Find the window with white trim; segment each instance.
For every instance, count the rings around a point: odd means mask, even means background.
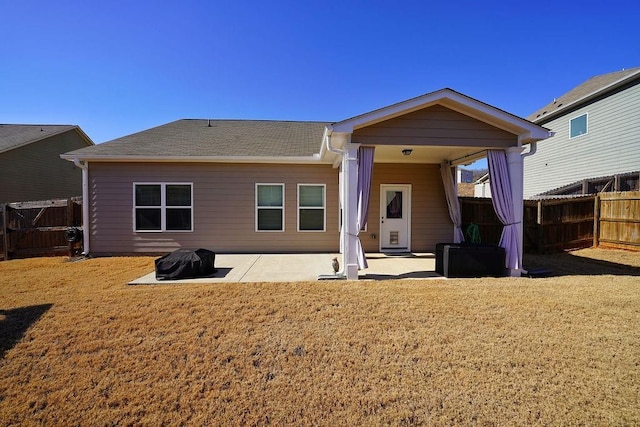
[[[256,197],[256,231],[262,231],[279,232],[284,231],[284,184],[256,184],[255,199]]]
[[[570,120],[570,138],[572,138],[587,134],[588,130],[587,113],[574,118]]]
[[[193,183],[134,183],[133,187],[134,225],[134,231],[139,232],[193,232]]]
[[[325,184],[298,184],[298,231],[325,231],[325,223],[326,219],[325,212]]]

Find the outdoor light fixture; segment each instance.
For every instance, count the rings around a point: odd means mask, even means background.
[[[411,155],[413,150],[411,148],[407,148],[402,150],[402,154],[405,156],[407,156]]]

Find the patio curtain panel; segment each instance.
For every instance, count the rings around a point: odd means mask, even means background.
[[[521,249],[517,224],[521,222],[522,218],[515,218],[511,189],[511,185],[507,167],[506,152],[499,150],[489,150],[487,153],[490,183],[493,205],[496,215],[504,226],[499,245],[505,249],[506,256],[505,263],[507,269],[520,269],[520,251]]]
[[[359,147],[358,152],[358,169],[357,192],[357,224],[358,235],[360,231],[366,227],[368,215],[369,207],[373,165],[374,157],[374,147]],[[368,267],[366,256],[359,237],[358,236],[357,246],[357,251],[358,265],[359,269],[364,269]]]
[[[457,195],[455,182],[448,162],[445,161],[440,165],[440,169],[444,187],[450,217],[454,225],[454,243],[459,243],[464,241],[464,235],[461,228],[462,221],[461,220],[460,204]]]

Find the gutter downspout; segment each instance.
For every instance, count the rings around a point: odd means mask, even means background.
[[[82,205],[83,215],[83,251],[81,255],[88,256],[90,252],[89,225],[90,221],[89,216],[89,187],[88,166],[86,161],[81,161],[77,158],[74,158],[73,161],[75,166],[79,167],[82,171],[82,195],[83,201]]]
[[[334,129],[329,125],[326,132],[326,147],[328,151],[340,155],[342,159],[345,153],[344,151],[336,148],[332,146],[331,141],[331,136]],[[335,275],[342,278],[346,278],[346,248],[342,248],[343,252],[341,270],[335,273]],[[346,212],[344,204],[341,199],[342,208],[341,229],[341,242],[345,227],[345,214]],[[345,180],[343,176],[341,183],[343,187],[341,190],[342,198],[346,194],[346,190],[344,187]],[[341,173],[343,173],[341,169]]]
[[[537,152],[537,142],[539,141],[534,141],[529,144],[530,148],[528,152],[522,154],[522,158],[524,159],[526,157],[533,155]],[[550,138],[554,136],[555,136],[556,132],[550,131],[548,133],[548,137]]]
[[[331,145],[331,137],[333,130],[333,128],[329,125],[328,127],[327,125],[326,140],[326,146],[329,151],[340,155],[344,155],[344,151],[336,148]]]
[[[532,155],[536,153],[537,149],[537,142],[531,142],[529,145],[530,147],[529,151],[523,154],[522,155],[523,160],[524,158]]]

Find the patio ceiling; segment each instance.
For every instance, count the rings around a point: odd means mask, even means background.
[[[396,145],[393,146],[387,145],[376,146],[374,161],[376,163],[405,163],[438,164],[445,160],[459,160],[453,163],[462,164],[467,164],[486,156],[483,148],[477,147],[428,146]],[[411,149],[411,154],[405,156],[402,152],[406,149]]]

